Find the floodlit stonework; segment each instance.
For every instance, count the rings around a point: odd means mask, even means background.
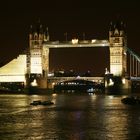
[[[122,23],[117,24],[115,23],[116,24],[111,24],[109,32],[109,40],[99,40],[95,39],[91,40],[83,40],[81,41],[77,39],[75,40],[68,41],[62,42],[56,41],[52,41],[48,40],[50,39],[48,28],[47,27],[45,31],[40,23],[34,30],[32,25],[29,35],[29,48],[27,52],[27,54],[21,54],[15,59],[14,59],[10,62],[4,66],[0,68],[0,82],[24,82],[24,84],[28,83],[27,81],[33,82],[36,78],[38,83],[43,80],[44,82],[42,83],[46,83],[45,78],[46,79],[47,79],[49,72],[49,48],[62,48],[73,47],[71,48],[80,47],[109,47],[110,49],[110,70],[109,72],[115,76],[124,76],[126,72],[126,35],[124,29],[124,24]],[[42,79],[39,82],[38,79]]]

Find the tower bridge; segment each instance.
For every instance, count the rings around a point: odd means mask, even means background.
[[[30,85],[35,79],[40,87],[47,88],[49,83],[53,84],[55,80],[56,81],[59,81],[76,78],[74,77],[49,77],[50,70],[49,67],[49,58],[50,48],[78,48],[83,47],[87,48],[104,47],[108,47],[109,49],[110,62],[110,67],[111,68],[106,71],[105,75],[111,75],[121,77],[126,80],[128,79],[133,80],[139,79],[140,71],[140,57],[134,52],[129,48],[127,46],[127,38],[125,29],[125,25],[122,21],[117,23],[112,23],[110,24],[109,35],[109,40],[100,40],[96,39],[88,40],[83,40],[73,39],[70,41],[58,42],[60,41],[50,41],[50,37],[49,35],[48,28],[47,27],[44,31],[42,25],[40,25],[36,28],[39,28],[35,30],[34,31],[32,25],[29,35],[29,48],[27,52],[23,54],[21,54],[16,58],[4,66],[0,68],[0,83],[12,83],[20,82],[26,86]],[[102,77],[87,77],[91,80],[99,80],[99,78],[102,82],[104,78],[104,76]]]

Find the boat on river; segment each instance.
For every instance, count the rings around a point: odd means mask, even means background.
[[[32,105],[36,106],[39,105],[50,105],[55,104],[51,101],[49,100],[45,101],[38,100],[34,101],[31,103],[29,104]]]
[[[130,97],[126,97],[122,99],[121,100],[122,103],[130,105],[140,105],[140,98],[132,96]]]

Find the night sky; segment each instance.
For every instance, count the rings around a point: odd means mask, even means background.
[[[112,20],[116,20],[118,19],[123,20],[126,24],[126,28],[128,39],[128,47],[131,48],[140,55],[140,47],[139,43],[140,29],[140,14],[139,1],[133,0],[134,1],[119,0],[115,1],[111,0],[103,0],[93,1],[95,0],[90,1],[86,0],[82,1],[83,0],[75,1],[77,0],[65,1],[67,0],[61,1],[62,0],[57,1],[51,0],[52,1],[44,0],[27,0],[29,1],[23,0],[8,0],[6,1],[2,1],[0,5],[0,43],[1,41],[0,48],[0,64],[4,63],[17,56],[23,50],[28,47],[28,38],[29,28],[31,24],[35,25],[40,18],[41,23],[45,26],[49,26],[50,38],[52,40],[65,40],[64,33],[67,32],[68,34],[68,39],[70,40],[75,37],[82,39],[83,31],[85,34],[85,39],[108,39],[108,34],[109,24]]]
[[[109,47],[88,47],[90,48],[85,47],[79,48],[74,47],[72,48],[58,48],[60,49],[52,48],[50,50],[50,63],[49,68],[50,72],[64,70],[67,72],[68,72],[71,70],[73,70],[76,75],[78,75],[82,76],[89,71],[90,72],[90,76],[103,76],[106,68],[109,70]]]

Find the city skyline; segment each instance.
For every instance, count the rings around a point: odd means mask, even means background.
[[[8,61],[15,57],[23,50],[28,47],[28,38],[29,28],[31,24],[35,25],[40,18],[42,24],[49,27],[50,39],[53,40],[66,40],[64,35],[67,31],[68,37],[68,41],[75,37],[82,39],[83,37],[83,33],[85,33],[85,39],[108,39],[108,35],[109,25],[112,20],[116,20],[118,19],[122,20],[126,23],[126,27],[128,39],[128,46],[133,49],[136,53],[140,54],[139,52],[140,50],[138,46],[139,44],[139,38],[138,36],[140,32],[140,26],[139,28],[140,19],[138,16],[140,12],[138,8],[138,2],[135,1],[131,2],[126,2],[118,1],[115,3],[109,0],[105,2],[97,1],[90,2],[90,1],[85,2],[75,1],[66,2],[64,1],[57,2],[51,1],[53,2],[47,1],[47,2],[43,0],[39,2],[30,0],[29,2],[26,1],[22,2],[15,1],[2,2],[0,10],[1,24],[0,22],[1,30],[0,30],[1,34],[0,63],[4,62],[8,60]]]

